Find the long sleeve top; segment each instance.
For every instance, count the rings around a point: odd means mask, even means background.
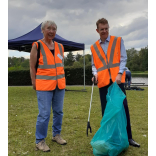
[[[127,54],[125,48],[123,39],[121,37],[121,46],[119,47],[121,47],[120,62],[119,69],[119,73],[123,73],[124,72],[127,61]],[[102,48],[105,54],[106,55],[107,55],[107,51],[110,39],[110,35],[109,34],[107,38],[104,43],[103,41],[102,43],[101,38],[99,41]],[[97,74],[97,70],[95,66],[93,56],[92,57],[92,74],[95,75]]]

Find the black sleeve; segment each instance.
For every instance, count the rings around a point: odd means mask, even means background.
[[[40,42],[38,40],[37,44],[38,43],[37,56],[36,71],[37,73],[38,63],[39,65],[40,52]]]

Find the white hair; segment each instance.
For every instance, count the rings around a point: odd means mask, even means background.
[[[53,25],[56,27],[56,31],[57,30],[57,26],[55,22],[50,20],[45,20],[47,21],[42,22],[41,27],[41,31],[42,31],[47,23],[48,23],[48,26]]]

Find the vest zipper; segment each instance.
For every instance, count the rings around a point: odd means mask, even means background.
[[[111,75],[109,66],[107,56],[104,51],[103,49],[102,49],[104,53],[104,54],[106,57],[108,70],[109,72],[110,78],[111,80]],[[101,46],[101,48],[102,48],[102,47]]]
[[[54,59],[56,72],[56,87],[58,85],[57,76],[57,69],[55,59],[55,47],[54,50]]]
[[[110,76],[110,80],[111,79],[111,75],[109,66],[107,56],[105,54],[107,61],[107,65]]]

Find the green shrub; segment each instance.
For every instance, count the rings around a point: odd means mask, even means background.
[[[84,83],[84,68],[82,67],[77,68],[71,67],[67,67],[69,68],[65,68],[65,72],[66,82],[67,85],[83,85]],[[91,66],[86,66],[85,69],[85,83],[86,85],[90,85],[92,84],[91,80],[92,76],[92,71]]]
[[[16,71],[9,71],[8,74],[8,85],[11,86],[20,86],[31,85],[30,71],[28,70],[18,70]]]
[[[28,70],[18,70],[14,71],[10,70],[12,71],[8,71],[8,85],[11,86],[20,86],[31,85],[30,71]],[[65,67],[65,72],[66,84],[69,85],[83,85],[84,83],[84,67],[79,67],[75,68],[72,66],[67,66],[69,67]],[[92,85],[92,80],[91,82],[92,74],[92,69],[90,64],[85,66],[85,85]],[[135,72],[133,73],[132,71],[132,77],[148,77],[148,73],[146,72]]]
[[[30,72],[29,70],[17,70],[15,71],[8,71],[8,85],[11,86],[20,86],[31,85],[31,81]],[[84,71],[83,67],[75,68],[73,67],[69,67],[69,66],[65,68],[65,72],[66,82],[67,85],[83,85],[84,83]],[[86,66],[85,69],[85,84],[87,85],[91,85],[92,83],[91,84],[92,71],[91,66]]]
[[[21,65],[19,66],[10,67],[9,66],[8,71],[14,71],[25,70],[29,70],[28,66],[27,68],[21,66]]]

